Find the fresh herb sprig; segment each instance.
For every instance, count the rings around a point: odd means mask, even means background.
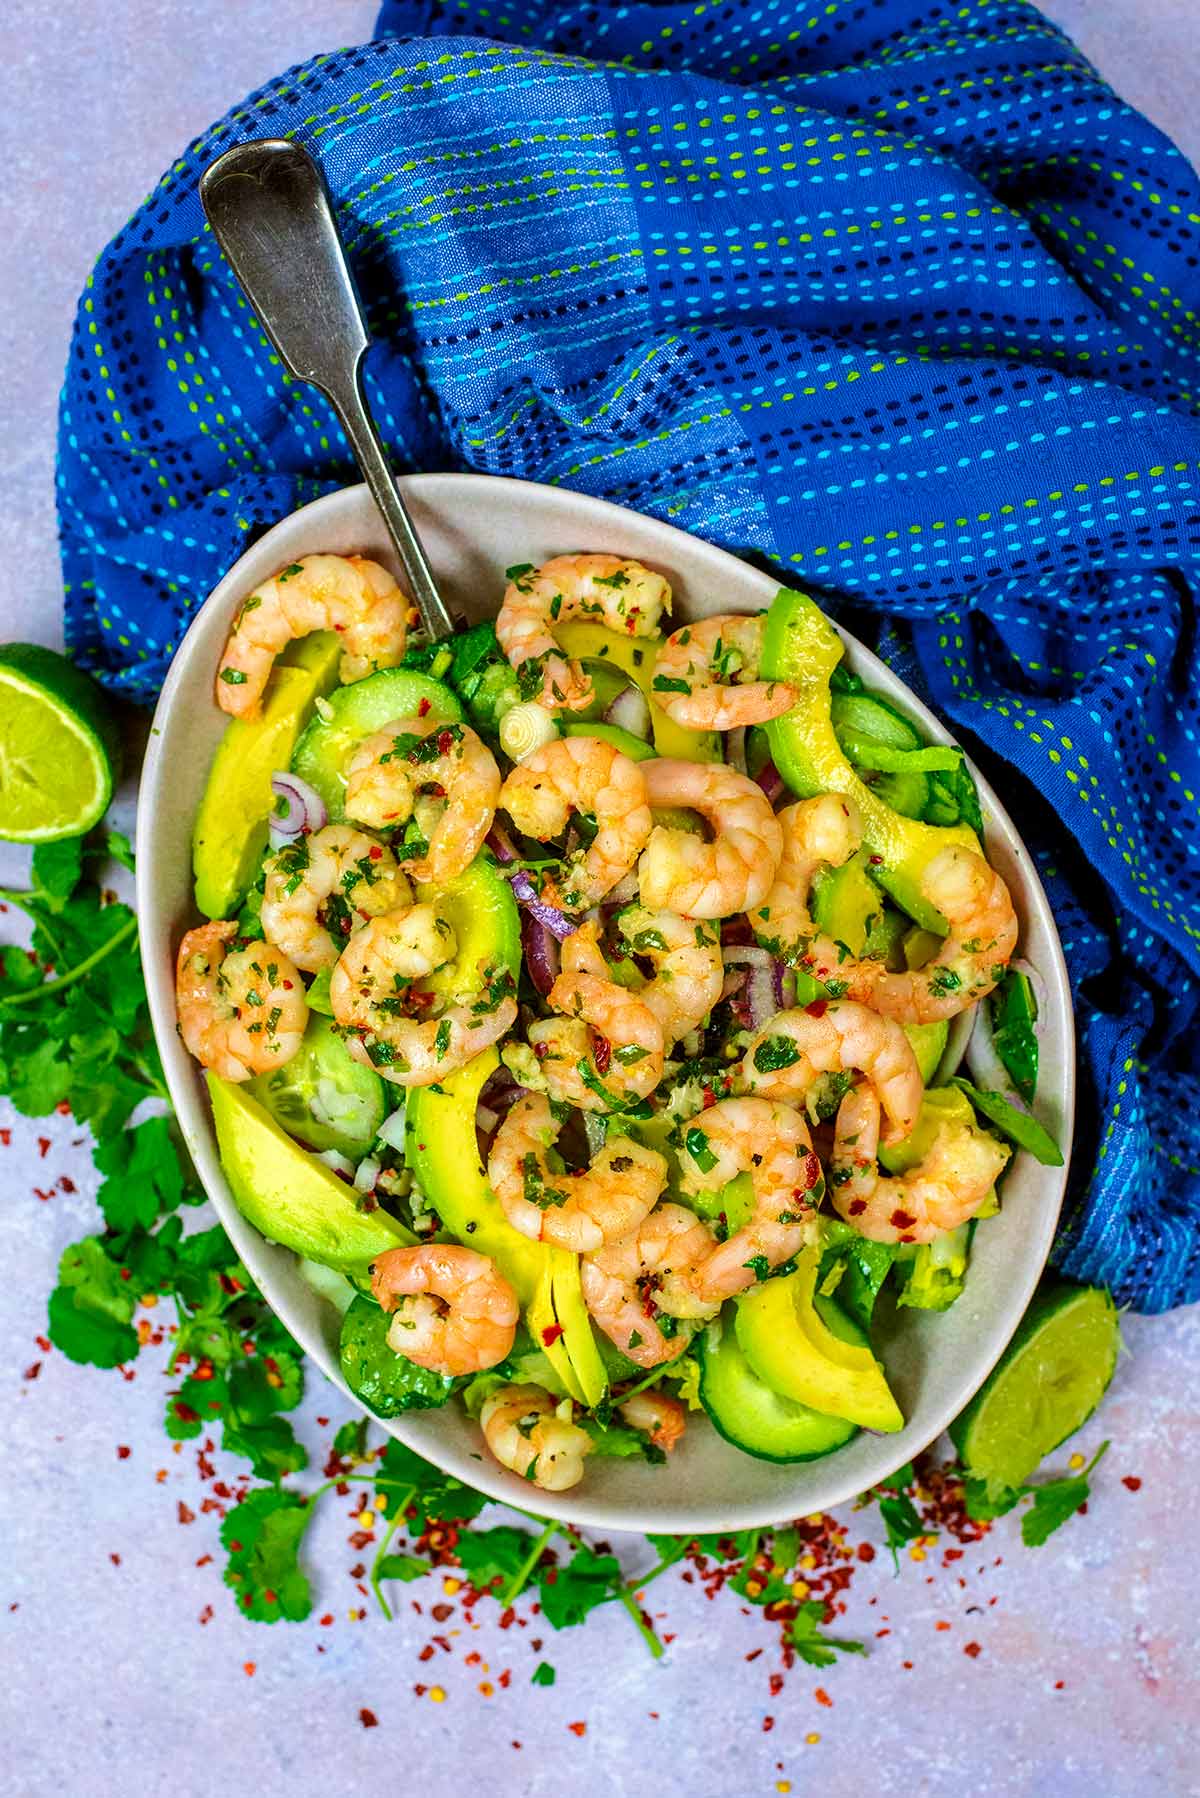
[[[32,929],[29,947],[0,947],[0,1089],[25,1116],[41,1117],[66,1108],[91,1129],[103,1228],[66,1248],[49,1302],[48,1334],[54,1345],[75,1362],[109,1368],[133,1362],[143,1339],[133,1320],[142,1300],[172,1302],[178,1326],[170,1370],[187,1371],[166,1405],[166,1429],[176,1439],[220,1431],[223,1447],[248,1458],[255,1475],[274,1480],[305,1467],[308,1457],[283,1414],[299,1401],[303,1388],[302,1354],[260,1296],[220,1227],[184,1234],[183,1212],[205,1201],[173,1121],[165,1111],[167,1092],[151,1026],[133,912],[104,885],[108,865],[133,866],[128,839],[111,830],[37,847],[27,890],[0,889],[0,902],[24,912]]]

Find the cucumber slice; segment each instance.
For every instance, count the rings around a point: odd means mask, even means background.
[[[564,737],[589,737],[608,743],[634,761],[653,759],[658,753],[654,746],[621,727],[596,721],[577,721],[573,718],[562,722],[561,726]]]
[[[756,1458],[783,1464],[817,1459],[845,1445],[857,1432],[855,1424],[824,1414],[774,1393],[755,1375],[737,1341],[731,1321],[724,1326],[719,1319],[696,1338],[701,1367],[699,1397],[715,1429],[731,1444]]]
[[[872,740],[887,747],[902,750],[913,750],[923,747],[923,740],[917,730],[902,714],[881,698],[864,690],[858,693],[833,693],[830,710],[836,734]]]
[[[292,757],[291,770],[315,789],[327,807],[330,821],[343,822],[347,764],[362,739],[401,717],[432,716],[447,723],[463,721],[462,705],[448,687],[420,672],[398,668],[385,670],[333,691],[303,732]]]
[[[877,696],[865,691],[854,693],[832,693],[830,713],[838,743],[867,786],[896,811],[907,817],[919,818],[930,800],[930,784],[924,773],[911,770],[887,772],[871,766],[870,749],[873,743],[898,752],[918,750],[925,746],[915,727],[900,713]]]
[[[299,1051],[286,1064],[250,1080],[246,1087],[286,1133],[318,1152],[332,1149],[359,1160],[368,1152],[385,1114],[384,1085],[378,1074],[353,1060],[329,1019],[312,1013]]]

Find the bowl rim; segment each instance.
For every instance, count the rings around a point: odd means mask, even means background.
[[[528,1482],[439,1437],[432,1443],[420,1427],[421,1412],[393,1419],[378,1419],[348,1388],[324,1341],[298,1323],[271,1260],[282,1253],[298,1269],[300,1257],[267,1242],[238,1209],[221,1169],[209,1107],[193,1063],[177,1037],[174,994],[174,956],[155,958],[147,945],[161,922],[151,847],[167,778],[164,722],[193,673],[204,622],[232,609],[246,587],[245,563],[272,563],[272,546],[301,530],[319,551],[321,531],[344,514],[373,505],[363,484],[333,490],[278,520],[234,562],[191,617],[172,658],[152,720],[138,792],[136,882],[139,942],[151,1019],[173,1108],[207,1197],[270,1307],[350,1404],[430,1462],[497,1502],[527,1508]],[[1045,1268],[1064,1198],[1071,1160],[1076,1104],[1076,1041],[1069,981],[1058,930],[1032,855],[993,788],[968,756],[987,828],[997,823],[1020,848],[1024,906],[1036,910],[1048,952],[1039,965],[1048,1001],[1063,1031],[1061,1168],[1038,1168],[1044,1186],[1014,1297],[980,1325],[983,1347],[967,1381],[924,1422],[921,1430],[870,1483],[878,1483],[936,1440],[989,1376],[1019,1324]],[[802,1480],[818,1465],[827,1476],[817,1497],[806,1494],[783,1510],[740,1502],[734,1489],[727,1508],[683,1515],[649,1499],[644,1508],[589,1499],[586,1482],[565,1494],[538,1491],[539,1516],[608,1531],[696,1533],[768,1526],[801,1510],[830,1509],[866,1489],[861,1473],[837,1473],[840,1451],[795,1467]],[[714,578],[733,568],[741,586],[758,586],[764,609],[788,577],[769,574],[724,549],[656,518],[571,489],[499,476],[451,472],[402,476],[400,486],[413,501],[448,489],[468,509],[486,488],[499,500],[525,501],[531,490],[576,519],[585,540],[589,519],[613,526],[633,517],[662,537],[663,555],[650,558],[669,564],[673,542],[686,543],[688,560],[709,561]],[[893,670],[832,617],[855,670],[889,693],[896,689],[931,743],[954,743],[950,731]],[[881,1444],[906,1439],[908,1426],[896,1436],[876,1438]]]

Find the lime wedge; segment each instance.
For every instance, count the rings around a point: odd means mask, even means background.
[[[0,645],[0,838],[24,842],[41,842],[82,834],[101,818],[110,800],[121,749],[117,721],[107,699],[93,680],[56,652],[35,644]]]
[[[1120,1345],[1117,1312],[1108,1292],[1054,1281],[1041,1287],[999,1363],[972,1401],[951,1426],[950,1433],[967,1473],[996,1487],[1019,1488],[1047,1454],[1081,1427],[1097,1406],[1112,1378]]]

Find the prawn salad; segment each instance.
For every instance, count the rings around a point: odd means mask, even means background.
[[[806,594],[783,589],[765,615],[709,617],[672,631],[664,576],[616,555],[582,554],[509,570],[497,617],[436,645],[417,640],[410,602],[380,565],[324,554],[289,565],[242,601],[217,672],[215,694],[229,716],[194,830],[196,901],[209,920],[186,932],[177,952],[178,1021],[184,1042],[207,1072],[222,1162],[238,1205],[265,1235],[296,1250],[312,1283],[341,1308],[340,1365],[353,1392],[380,1417],[462,1401],[495,1461],[547,1491],[573,1487],[593,1456],[664,1459],[699,1412],[746,1454],[790,1462],[835,1452],[860,1429],[896,1431],[904,1422],[870,1338],[877,1297],[940,1311],[962,1293],[975,1223],[993,1212],[1015,1148],[1058,1159],[1029,1108],[1037,1084],[1037,974],[1015,958],[1019,928],[1007,886],[984,857],[977,794],[960,750],[925,744],[909,720],[842,667],[839,635]]]

